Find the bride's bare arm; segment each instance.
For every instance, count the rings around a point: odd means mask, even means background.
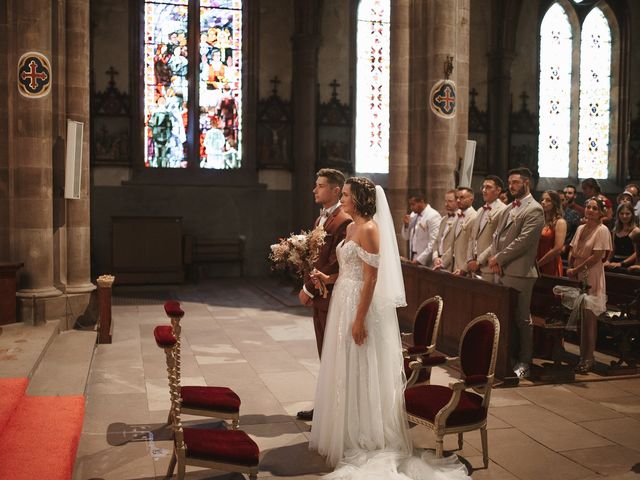
[[[367,336],[365,321],[366,316],[370,307],[377,280],[378,269],[364,262],[363,267],[363,284],[360,295],[360,298],[352,328],[352,337],[357,345],[362,345]],[[363,228],[360,238],[360,245],[366,252],[377,254],[379,250],[379,234],[377,225],[373,222],[368,222]]]

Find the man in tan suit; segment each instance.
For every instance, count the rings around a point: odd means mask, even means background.
[[[493,273],[489,267],[488,263],[491,252],[491,247],[494,233],[496,230],[500,216],[506,206],[499,198],[504,189],[504,185],[502,181],[499,177],[492,175],[488,175],[484,180],[482,186],[482,193],[485,204],[479,209],[473,222],[467,254],[467,271],[473,274],[480,275],[483,280],[493,283],[495,279]]]
[[[440,269],[451,272],[453,269],[453,252],[454,226],[456,218],[457,205],[456,198],[456,190],[450,190],[445,195],[445,207],[446,213],[443,217],[440,223],[437,237],[434,243],[433,254],[433,269],[436,270]]]
[[[472,207],[474,196],[473,189],[466,187],[458,187],[456,193],[456,199],[458,207],[457,217],[454,228],[453,253],[453,260],[454,262],[453,273],[457,275],[462,275],[466,274],[467,268],[467,254],[471,236],[471,227],[477,211]]]
[[[314,267],[323,273],[329,275],[337,273],[339,268],[336,253],[336,246],[345,238],[347,225],[352,222],[351,217],[343,211],[340,202],[342,188],[345,182],[345,176],[338,170],[325,168],[318,171],[316,183],[313,193],[316,203],[322,206],[321,214],[315,221],[314,228],[321,224],[326,232],[325,242],[320,251]],[[319,357],[321,355],[329,303],[333,284],[327,285],[328,293],[326,297],[322,296],[310,278],[305,278],[305,283],[299,293],[300,302],[304,305],[313,306],[313,320]],[[313,410],[298,412],[297,417],[302,420],[311,420],[313,416]]]
[[[530,193],[531,171],[525,167],[509,171],[509,190],[515,200],[502,212],[496,234],[493,240],[489,265],[493,273],[498,276],[498,283],[514,288],[520,292],[518,296],[516,317],[510,326],[511,334],[509,347],[510,353],[515,359],[514,373],[520,378],[528,377],[532,354],[532,336],[533,332],[530,311],[530,303],[532,290],[538,276],[536,261],[537,248],[541,232],[544,225],[544,214],[541,206]]]

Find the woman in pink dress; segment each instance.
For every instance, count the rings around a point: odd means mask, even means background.
[[[564,245],[567,229],[567,223],[563,217],[560,197],[556,191],[548,190],[542,194],[541,203],[545,217],[545,225],[541,233],[538,246],[537,263],[540,273],[553,276],[562,276],[563,271],[561,255]]]
[[[605,204],[598,197],[591,197],[585,204],[585,213],[586,223],[579,227],[570,245],[571,249],[569,255],[567,275],[573,279],[586,282],[588,286],[587,296],[582,304],[583,311],[581,327],[580,356],[580,361],[575,370],[579,373],[585,374],[594,368],[594,355],[597,333],[597,316],[606,310],[606,290],[604,264],[612,248],[611,243],[611,236],[606,226],[601,223],[607,212]]]

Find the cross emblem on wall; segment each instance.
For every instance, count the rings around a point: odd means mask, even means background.
[[[30,52],[21,56],[18,62],[18,76],[17,74],[18,89],[21,95],[30,98],[38,98],[48,94],[51,86],[51,68],[48,58],[42,54],[35,52]]]

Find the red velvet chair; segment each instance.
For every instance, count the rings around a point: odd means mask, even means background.
[[[259,449],[257,445],[245,432],[238,430],[211,429],[183,427],[181,420],[181,398],[177,395],[172,395],[172,420],[174,447],[166,478],[171,478],[177,465],[177,480],[183,480],[186,473],[186,466],[191,465],[214,469],[247,474],[250,480],[256,480],[259,467]]]
[[[421,361],[425,367],[445,363],[446,357],[435,354],[436,343],[443,306],[443,301],[441,297],[437,295],[424,301],[417,309],[414,318],[413,333],[402,333],[403,337],[412,336],[412,344],[408,345],[403,348],[405,374],[409,384],[423,383],[429,381],[431,373],[431,368],[418,369],[412,370],[408,365],[413,361]]]
[[[181,413],[231,420],[233,430],[238,428],[239,420],[240,398],[234,391],[227,387],[211,386],[181,386],[180,354],[180,320],[184,315],[178,302],[172,301],[165,304],[165,310],[171,319],[172,325],[160,326],[156,327],[154,331],[156,342],[165,352],[169,382],[170,398],[176,397],[181,398]],[[167,422],[172,423],[173,407],[173,402]]]
[[[465,328],[460,342],[459,357],[447,358],[445,363],[459,362],[463,378],[459,381],[450,383],[448,387],[439,385],[421,385],[406,389],[405,398],[407,417],[410,422],[426,426],[436,433],[436,457],[443,457],[443,438],[446,434],[457,433],[459,448],[463,447],[463,432],[480,429],[482,444],[484,466],[488,466],[488,446],[486,424],[495,369],[500,327],[497,317],[491,312],[473,319]],[[417,360],[411,363],[411,369],[431,368],[423,365]]]

